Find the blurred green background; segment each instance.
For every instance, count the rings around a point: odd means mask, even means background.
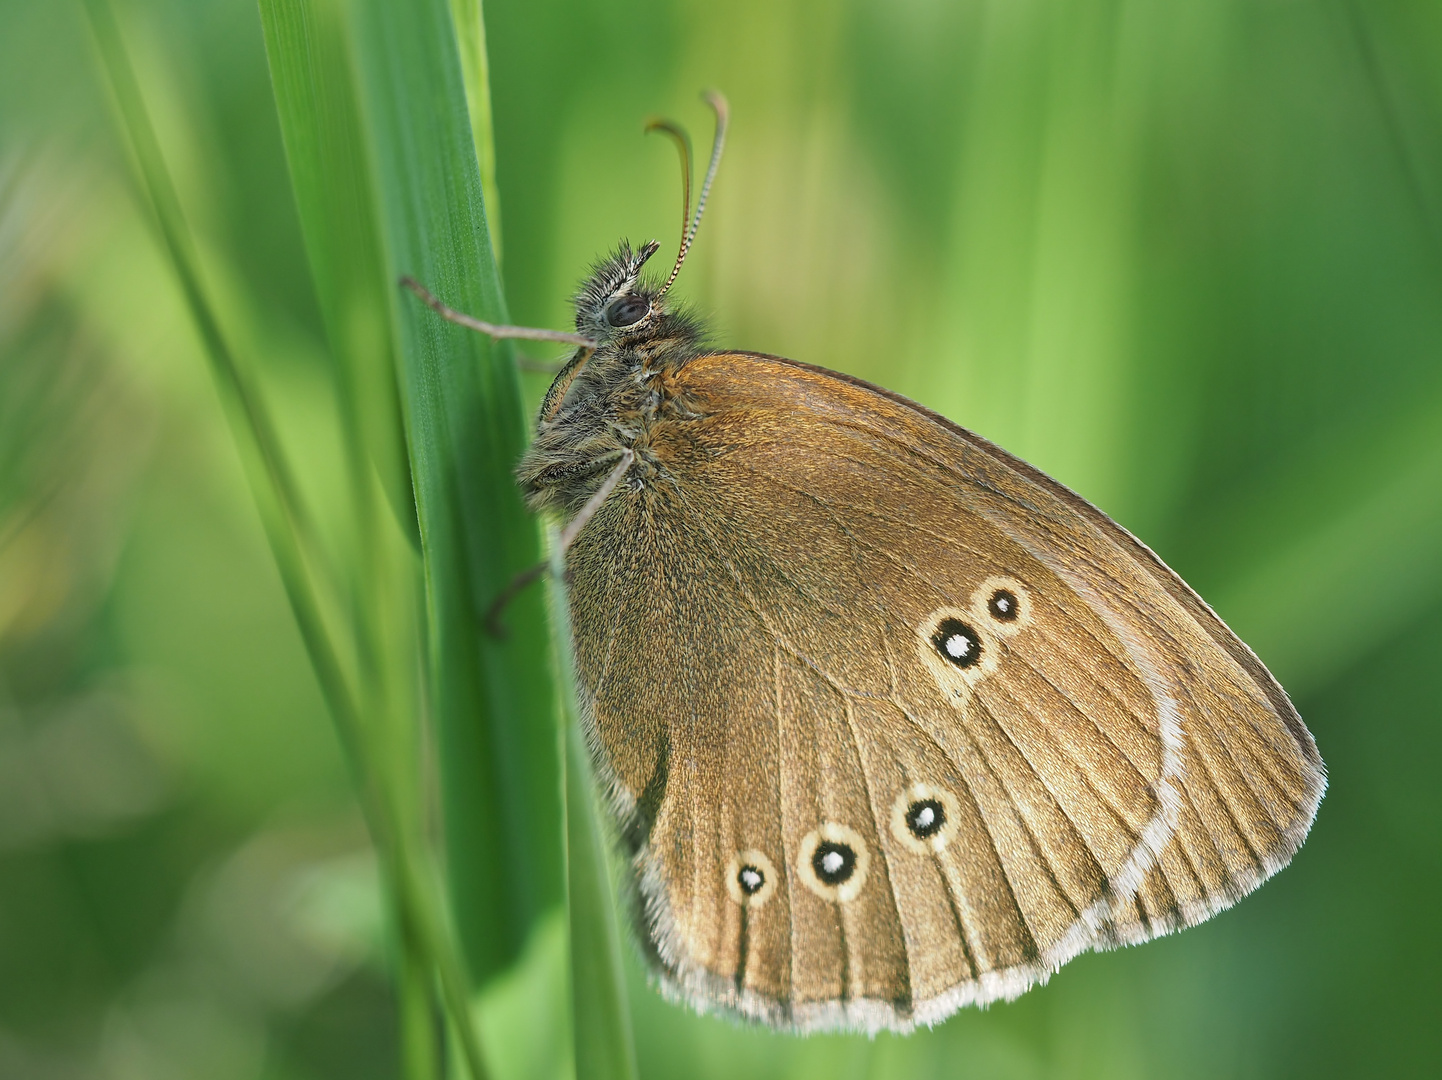
[[[870,2],[487,0],[504,283],[515,322],[566,327],[568,294],[589,261],[620,238],[675,240],[678,195],[673,148],[640,132],[649,114],[674,114],[707,141],[703,86],[727,91],[735,124],[708,218],[677,291],[713,315],[719,342],[843,369],[907,394],[1021,454],[1102,506],[1179,570],[1275,671],[1315,733],[1332,779],[1312,836],[1289,869],[1235,909],[1173,939],[1073,961],[1041,991],[908,1037],[794,1039],[693,1016],[656,998],[627,952],[639,1071],[648,1077],[1139,1077],[1436,1076],[1442,1067],[1442,661],[1442,7],[1429,0],[874,0]],[[378,1078],[397,1075],[400,1034],[377,873],[343,760],[263,536],[194,331],[128,162],[82,8],[54,0],[0,0],[0,1079]],[[116,5],[150,110],[229,326],[261,374],[308,493],[326,507],[340,472],[328,351],[276,114],[260,19],[253,0],[127,0]],[[483,1028],[498,1077],[555,1076],[567,1066],[547,1043],[565,1022],[555,919],[546,915],[508,971],[481,988]],[[532,403],[546,377],[523,376]]]

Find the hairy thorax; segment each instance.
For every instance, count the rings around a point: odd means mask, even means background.
[[[594,352],[581,349],[555,380],[542,405],[533,442],[517,467],[517,478],[531,510],[555,512],[562,520],[570,520],[601,486],[629,448],[635,457],[623,480],[623,487],[637,493],[666,480],[668,459],[681,447],[691,442],[685,429],[706,415],[705,404],[679,388],[676,376],[686,363],[701,353],[692,334],[652,337],[643,342],[603,345]]]

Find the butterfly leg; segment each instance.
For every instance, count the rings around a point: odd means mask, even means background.
[[[557,342],[595,348],[597,342],[578,334],[539,328],[523,327],[489,323],[453,309],[443,303],[410,275],[403,275],[399,280],[399,284],[408,289],[430,308],[446,320],[487,335],[494,339],[521,339]]]
[[[563,557],[580,531],[595,514],[621,481],[635,460],[634,452],[626,447],[604,482],[560,533],[559,542]],[[527,586],[544,574],[550,564],[545,560],[524,570],[512,578],[491,603],[484,617],[484,623],[488,633],[495,638],[503,638],[506,634],[499,618],[511,601]]]
[[[621,452],[618,462],[602,484],[561,532],[560,541],[562,553],[566,551],[584,526],[597,512],[606,499],[621,481],[635,459],[634,450],[625,447]]]

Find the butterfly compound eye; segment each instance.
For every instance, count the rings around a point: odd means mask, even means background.
[[[604,316],[608,324],[613,327],[625,327],[638,323],[650,310],[650,304],[645,300],[636,296],[627,296],[612,302],[605,310]]]

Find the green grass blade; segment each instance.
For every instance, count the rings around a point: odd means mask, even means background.
[[[492,246],[497,262],[501,260],[503,250],[493,124],[488,53],[482,0],[450,0],[469,114],[482,185]]]
[[[385,790],[383,860],[398,922],[394,974],[399,1008],[402,1070],[408,1080],[429,1080],[438,1075],[435,1053],[436,975],[453,983],[460,975],[453,943],[442,933],[436,891],[416,861],[425,858],[417,749],[421,743],[407,669],[413,646],[397,608],[408,604],[410,566],[386,557],[368,465],[372,464],[405,535],[420,546],[395,384],[386,284],[373,193],[365,161],[341,13],[331,0],[261,0],[260,12],[277,111],[297,210],[337,377],[351,493],[350,541],[356,551],[348,582],[357,650],[357,691],[369,739],[365,765]],[[471,1058],[481,1061],[463,987],[455,996],[452,1022]]]
[[[104,0],[85,0],[92,28],[145,191],[155,213],[162,240],[176,270],[179,283],[212,367],[225,405],[231,410],[232,428],[249,465],[258,465],[265,475],[252,489],[270,498],[261,511],[282,514],[289,528],[285,541],[294,546],[296,572],[305,577],[304,558],[324,562],[303,506],[293,472],[282,453],[271,417],[258,393],[242,372],[209,299],[202,278],[199,258],[176,190],[165,163],[113,12]],[[313,611],[319,627],[321,618],[318,604]]]
[[[613,896],[606,868],[606,850],[596,811],[595,791],[586,745],[575,708],[574,675],[570,648],[557,648],[558,685],[562,707],[561,721],[566,758],[565,783],[568,887],[574,1051],[578,1080],[629,1080],[638,1074]],[[564,560],[552,535],[552,570],[548,582],[553,624],[559,634],[570,635],[570,621],[564,577]]]
[[[507,612],[508,637],[498,642],[483,632],[481,614],[510,577],[539,557],[536,528],[524,509],[510,473],[525,441],[517,377],[508,352],[445,321],[395,286],[389,293],[397,337],[401,393],[423,547],[428,608],[432,706],[437,720],[449,875],[456,920],[472,975],[482,982],[512,963],[537,920],[562,899],[561,806],[549,645],[539,590],[521,596]],[[505,311],[488,237],[483,197],[449,8],[444,0],[398,5],[382,0],[356,0],[352,5],[357,76],[376,183],[389,282],[411,273],[450,305],[491,320],[504,321]]]
[[[204,283],[194,243],[131,66],[115,16],[106,0],[86,0],[87,12],[143,186],[153,208],[163,243],[168,251],[188,307],[199,332],[282,580],[320,684],[347,745],[354,753],[360,742],[359,713],[336,646],[330,637],[307,563],[305,517],[291,472],[262,399],[240,367],[219,322]]]
[[[396,962],[397,1016],[402,1074],[407,1080],[434,1080],[442,1075],[436,1035],[436,1014],[433,1004],[435,981],[431,967],[420,960],[417,949],[404,949]]]
[[[291,473],[262,400],[232,352],[204,283],[194,245],[112,12],[105,0],[86,0],[91,23],[133,149],[145,191],[150,196],[160,230],[205,347],[280,576],[318,680],[346,750],[397,913],[408,978],[417,955],[435,975],[459,1033],[473,1080],[486,1076],[461,974],[427,877],[415,866],[396,818],[393,790],[385,790],[377,777],[362,709],[325,620],[304,545],[304,517]]]
[[[347,223],[364,214],[368,188],[351,178],[356,168],[349,159],[360,139],[323,130],[355,115],[346,105],[345,55],[323,39],[335,26],[324,21],[332,12],[324,1],[310,4],[263,0],[262,11],[291,169],[328,325],[344,328],[347,293],[364,295],[355,267],[371,252],[347,236]],[[566,728],[572,767],[567,770],[574,1022],[576,1057],[585,1075],[627,1077],[635,1072],[616,925],[602,842],[596,823],[583,743],[571,717]],[[452,839],[452,868],[458,875],[468,864],[485,875],[493,858],[507,858],[504,844],[495,844],[500,819],[474,795],[498,774],[511,769],[501,750],[482,745],[496,763],[489,776],[476,774],[478,761],[457,756],[452,748],[478,734],[451,727],[457,739],[444,748],[449,792],[470,791],[472,815],[458,822],[455,799],[448,799],[448,834]],[[471,381],[475,364],[446,368],[447,354],[439,352],[402,367],[418,377],[407,389],[423,389],[420,398],[411,397],[411,432],[418,460],[428,450],[441,463],[463,450],[447,440],[468,419],[423,396],[427,387],[448,387],[441,396],[454,402],[484,397],[488,389]],[[467,552],[436,543],[438,522],[465,512],[443,502],[456,494],[438,481],[430,498],[420,493],[428,572],[432,579],[432,616],[438,657],[448,641],[460,651],[491,644],[474,636],[473,612],[446,611],[444,603],[464,594],[458,588],[438,595],[433,584],[474,570],[466,561],[448,571],[446,559],[464,558]],[[470,44],[461,51],[471,133],[489,147],[489,115],[477,110],[477,77],[484,93],[484,60],[478,6],[464,2],[452,7],[459,35]],[[455,897],[462,927],[470,926],[472,943],[519,942],[528,927],[505,921],[504,897],[494,899],[489,909],[477,905],[459,881]],[[446,258],[422,250],[432,242],[439,248],[457,227],[475,241],[485,220],[480,214],[399,242],[422,248],[417,259],[375,274],[386,279],[395,271],[417,272],[428,256],[443,264]],[[435,667],[437,701],[449,690],[458,715],[481,687],[457,678],[468,673],[453,651]],[[439,185],[442,179],[418,169],[420,175],[392,176],[390,192],[416,198],[440,190],[447,206],[466,204]],[[469,309],[500,318],[499,292],[483,248],[475,244],[480,297]],[[444,163],[446,147],[463,154],[465,141],[453,129],[435,132],[435,159]],[[507,457],[488,462],[507,496],[512,492]],[[508,959],[492,950],[472,962],[480,974]],[[485,341],[462,335],[455,357],[464,357],[466,347],[489,348]],[[491,387],[491,408],[506,408],[506,386]],[[418,463],[417,486],[423,489],[427,477],[444,480]],[[428,312],[418,312],[423,329],[452,329],[432,322]],[[535,819],[507,835],[535,835]],[[416,403],[433,419],[417,423]],[[548,654],[541,648],[530,657],[544,661]],[[334,333],[338,352],[349,344]],[[404,120],[414,135],[415,117]],[[563,610],[555,625],[567,626]],[[497,358],[509,369],[509,356]],[[466,484],[463,468],[456,480]]]
[[[398,402],[381,247],[340,12],[334,0],[262,0],[259,4],[277,109],[298,212],[326,331],[340,378],[343,402],[356,438],[362,441],[405,533],[419,543]]]

